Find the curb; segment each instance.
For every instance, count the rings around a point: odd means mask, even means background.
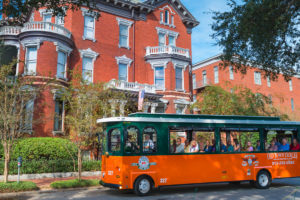
[[[20,175],[20,180],[30,180],[48,178],[61,178],[76,177],[78,174],[78,172],[67,172],[63,173],[51,173],[33,174],[24,174]],[[97,176],[99,176],[100,178],[101,172],[102,171],[96,171],[92,172],[82,172],[82,177]],[[11,181],[12,180],[17,180],[18,175],[9,175],[8,179]],[[0,179],[0,181],[2,181],[4,177],[1,174]]]
[[[3,198],[10,198],[17,197],[25,195],[45,194],[49,193],[62,192],[72,191],[77,190],[75,191],[82,190],[99,189],[103,188],[103,186],[99,185],[100,186],[83,187],[72,188],[58,189],[44,189],[28,191],[20,192],[2,193],[0,193],[0,197]]]

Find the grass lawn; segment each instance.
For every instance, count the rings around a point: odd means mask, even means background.
[[[25,182],[20,182],[19,184],[16,182],[7,182],[9,183],[0,182],[0,193],[13,192],[26,191],[37,190],[38,188],[36,184],[32,182],[23,181]]]
[[[95,179],[87,180],[83,180],[79,181],[78,179],[71,179],[73,180],[56,181],[51,183],[50,186],[51,188],[60,189],[65,188],[69,188],[84,187],[95,186],[99,185],[99,180]]]

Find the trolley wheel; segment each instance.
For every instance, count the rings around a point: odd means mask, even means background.
[[[272,181],[271,178],[270,174],[266,171],[261,171],[257,174],[257,178],[255,182],[255,186],[259,189],[268,189],[270,186]]]
[[[145,176],[141,176],[137,178],[134,184],[134,190],[135,194],[137,194],[139,196],[145,196],[151,193],[153,185],[152,181],[149,177]]]

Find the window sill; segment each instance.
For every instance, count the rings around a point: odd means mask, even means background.
[[[64,135],[64,132],[62,131],[52,131],[52,133],[54,136],[59,135]]]
[[[163,25],[168,26],[172,28],[176,28],[176,26],[172,24],[170,24],[160,21],[160,24]]]
[[[24,73],[22,74],[23,78],[25,76],[36,76],[38,74],[34,73]]]
[[[123,46],[119,45],[119,48],[124,48],[130,50],[130,47],[128,46]]]
[[[95,42],[96,42],[96,39],[94,38],[87,38],[84,36],[82,36],[82,39],[85,40],[89,40]]]
[[[180,92],[187,92],[183,89],[175,89],[175,91]]]
[[[56,79],[66,81],[68,81],[68,79],[64,77],[60,77],[56,76]]]

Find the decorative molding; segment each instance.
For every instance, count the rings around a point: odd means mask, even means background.
[[[23,50],[27,49],[25,48],[31,46],[36,46],[38,50],[40,48],[41,40],[40,39],[36,39],[34,40],[26,40],[22,42],[21,43],[23,47]]]
[[[174,104],[179,104],[186,105],[190,105],[190,102],[186,100],[182,99],[176,99],[172,102],[174,102]]]
[[[100,16],[100,13],[98,11],[90,10],[86,8],[82,7],[81,9],[82,13],[82,16],[88,15],[93,17],[96,18]]]
[[[165,9],[169,9],[169,10],[173,15],[177,15],[176,14],[173,10],[174,9],[171,9],[169,5],[167,5],[162,8],[160,8],[158,9],[164,11]]]
[[[158,59],[154,60],[151,60],[147,61],[151,64],[152,69],[154,70],[155,67],[163,66],[165,70],[167,66],[167,64],[172,60],[170,59]]]
[[[74,49],[70,48],[63,44],[59,42],[54,42],[54,44],[56,47],[56,51],[62,51],[66,53],[67,53],[68,57],[70,54],[73,50]]]
[[[43,8],[45,9],[39,9],[39,12],[41,16],[45,14],[51,14],[52,16],[53,10],[51,9],[47,9]]]
[[[122,55],[124,56],[116,57],[115,58],[117,61],[118,66],[120,63],[123,64],[127,64],[128,68],[131,64],[132,63],[132,59],[128,58],[126,55]]]
[[[93,59],[93,63],[99,55],[100,54],[94,51],[89,48],[85,50],[79,50],[81,58],[86,57],[94,58]]]
[[[186,68],[189,64],[188,62],[181,61],[172,59],[172,61],[174,69],[176,69],[176,67],[179,67],[184,69],[185,72]]]
[[[180,33],[176,32],[166,29],[158,27],[156,27],[157,33],[160,34],[161,33],[169,36],[169,35],[173,36],[177,39],[179,34]]]
[[[134,22],[132,21],[131,21],[121,18],[118,17],[116,18],[118,22],[118,25],[122,24],[127,26],[130,27],[131,27]]]

